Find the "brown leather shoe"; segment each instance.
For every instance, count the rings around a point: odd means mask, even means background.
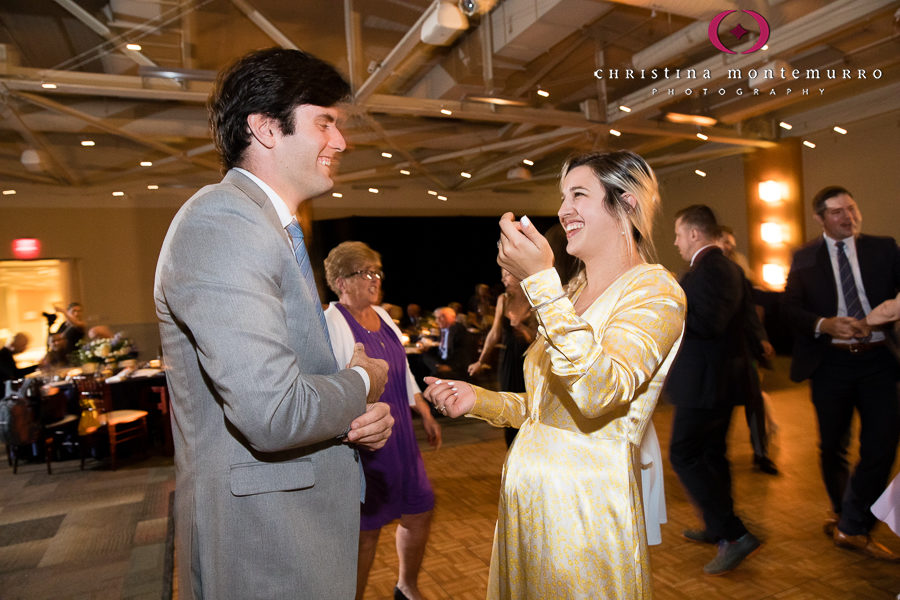
[[[871,536],[862,534],[858,535],[847,535],[835,527],[833,538],[835,545],[839,547],[858,550],[871,557],[877,559],[892,562],[896,562],[900,561],[900,557],[889,549],[871,538]]]

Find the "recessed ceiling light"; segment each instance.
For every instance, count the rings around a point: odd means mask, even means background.
[[[523,162],[525,165],[532,166],[534,165],[534,162],[532,160],[528,159],[523,159]]]
[[[429,190],[426,192],[430,195],[436,196],[439,194],[435,191],[433,190]]]
[[[95,142],[92,140],[82,140],[81,142],[81,146],[86,147],[91,147],[95,146]]]
[[[464,178],[470,178],[472,177],[471,173],[470,173],[463,171],[464,172],[460,172],[460,176]]]
[[[618,108],[620,111],[628,113],[631,112],[632,109],[629,107],[624,105],[620,105]]]
[[[766,44],[762,46],[761,50],[765,51],[769,49],[769,48],[768,44]]]
[[[447,201],[447,197],[442,195],[438,195],[437,198],[442,201]]]
[[[808,147],[812,149],[816,147],[816,144],[808,140],[804,140],[803,143],[803,145]]]
[[[121,191],[114,191],[113,193],[112,191],[112,196],[117,197],[121,197],[125,195],[125,193]]]
[[[695,168],[694,173],[698,175],[698,176],[705,177],[707,176],[706,172],[703,171]]]
[[[381,155],[382,157],[387,158],[392,158],[392,154],[388,152],[382,152]]]
[[[16,190],[12,189],[7,189],[9,190],[4,190],[2,191],[2,195],[7,196],[16,194]]]
[[[834,126],[833,129],[836,132],[843,135],[847,134],[847,130],[839,126]]]
[[[405,169],[400,169],[400,171],[399,172],[404,175],[409,175],[411,174],[409,170]]]
[[[46,82],[41,84],[41,87],[45,89],[57,89],[57,85],[53,83],[50,83]]]
[[[379,192],[378,188],[371,187],[367,189],[369,192],[375,194],[379,193]]]
[[[140,44],[134,43],[130,43],[125,45],[126,49],[133,51],[140,51],[142,50],[142,46]]]
[[[443,114],[448,116],[452,115],[452,111],[448,109],[443,108],[439,111]]]
[[[549,97],[550,93],[547,91],[539,88],[537,91],[538,95],[545,98]]]
[[[790,130],[792,129],[792,125],[784,121],[782,121],[778,123],[780,127],[786,130]]]
[[[141,161],[140,164],[141,167],[150,167],[154,164],[150,161]]]
[[[342,198],[343,196],[343,194],[339,192],[333,192],[332,195],[335,198]]]
[[[147,185],[147,189],[150,190],[158,190],[159,188],[159,186],[155,184],[149,184],[151,185]]]
[[[703,115],[697,115],[672,112],[667,112],[665,118],[671,122],[678,123],[693,124],[699,126],[712,126],[717,123],[717,119]]]
[[[705,141],[709,139],[709,137],[705,134],[701,133],[697,133],[696,136],[698,138],[701,140]]]
[[[610,129],[609,132],[612,135],[617,137],[622,135],[623,134],[619,131],[615,129]]]

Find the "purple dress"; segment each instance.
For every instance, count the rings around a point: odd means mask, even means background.
[[[337,302],[336,307],[344,317],[350,328],[355,341],[364,345],[366,354],[370,357],[386,360],[389,367],[387,384],[380,400],[390,405],[392,415],[395,420],[390,438],[382,448],[373,452],[362,450],[360,455],[366,480],[366,492],[365,501],[361,506],[361,530],[372,530],[380,528],[404,514],[417,514],[431,510],[434,505],[434,496],[415,437],[407,391],[407,359],[402,344],[391,327],[382,321],[380,329],[373,332],[362,327],[343,305]]]

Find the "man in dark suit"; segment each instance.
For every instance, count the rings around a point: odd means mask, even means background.
[[[811,394],[818,421],[822,473],[834,515],[826,521],[824,529],[837,546],[859,550],[873,557],[894,562],[900,558],[868,535],[876,521],[869,508],[884,489],[890,475],[900,435],[900,411],[897,394],[898,369],[880,331],[870,331],[863,318],[873,308],[900,291],[900,250],[893,238],[860,235],[861,213],[848,190],[832,185],[820,191],[813,199],[815,218],[825,233],[795,253],[785,289],[783,311],[795,333],[791,377],[795,381],[811,380]],[[860,416],[860,460],[851,476],[846,456],[854,408]]]
[[[701,512],[706,527],[702,530],[687,530],[683,533],[689,540],[719,544],[716,557],[704,567],[704,572],[713,575],[731,571],[760,546],[760,541],[749,532],[734,511],[731,490],[730,466],[726,456],[726,438],[734,405],[743,402],[751,384],[745,324],[750,301],[740,267],[726,257],[715,243],[718,227],[714,214],[706,205],[692,205],[676,213],[675,242],[681,256],[692,265],[680,282],[687,299],[685,330],[680,352],[669,373],[666,388],[669,398],[675,406],[670,447],[670,459],[675,472]]]
[[[437,346],[430,348],[423,358],[430,374],[436,377],[460,380],[467,380],[467,367],[473,361],[475,349],[473,336],[469,333],[464,325],[457,320],[456,312],[451,307],[442,307],[434,310],[434,316],[440,331],[440,338]]]
[[[332,166],[346,146],[338,125],[349,87],[332,66],[302,51],[272,48],[245,55],[221,75],[209,103],[213,136],[227,172],[221,182],[204,187],[185,203],[173,219],[159,254],[154,294],[171,398],[176,471],[175,515],[180,598],[234,600],[281,598],[345,599],[355,595],[358,550],[361,484],[356,446],[374,450],[383,446],[393,422],[387,405],[379,401],[387,376],[387,363],[367,357],[359,344],[348,365],[338,365],[333,355],[302,232],[296,217],[300,205],[332,188]]]
[[[0,348],[0,383],[10,380],[20,379],[36,370],[37,366],[32,366],[24,368],[19,368],[16,363],[14,356],[22,352],[27,348],[29,341],[29,337],[24,333],[19,332],[8,340],[7,344]],[[0,386],[0,394],[3,393],[2,386]]]

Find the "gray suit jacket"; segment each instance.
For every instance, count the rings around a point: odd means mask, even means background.
[[[180,596],[191,599],[352,598],[355,592],[360,490],[355,452],[336,439],[365,408],[365,385],[359,373],[337,367],[325,333],[315,313],[319,300],[310,294],[273,205],[261,189],[241,173],[230,171],[220,183],[202,188],[177,212],[164,241],[157,267],[154,293],[171,397],[176,469],[176,523]]]

